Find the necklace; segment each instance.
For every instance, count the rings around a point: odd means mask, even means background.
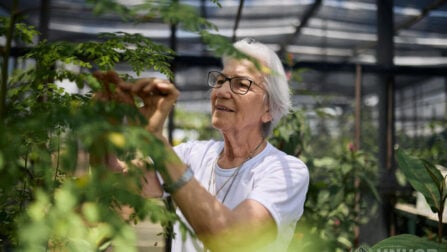
[[[245,163],[252,158],[254,154],[264,142],[264,138],[263,138],[253,151],[250,152],[248,157],[242,162],[225,182],[221,185],[219,189],[216,190],[215,186],[216,186],[215,170],[217,166],[217,162],[220,156],[220,155],[217,156],[213,163],[210,177],[208,187],[208,191],[211,192],[211,185],[215,185],[213,189],[215,190],[214,196],[217,196],[224,187],[231,181],[230,185],[228,187],[222,200],[222,204],[224,202],[240,170]]]

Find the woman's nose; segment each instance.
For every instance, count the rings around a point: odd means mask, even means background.
[[[214,91],[215,91],[217,95],[224,96],[224,97],[231,96],[231,92],[230,82],[231,81],[227,80],[218,88],[215,88]]]

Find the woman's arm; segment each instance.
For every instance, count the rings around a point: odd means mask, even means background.
[[[134,85],[123,81],[115,71],[101,72],[98,71],[93,74],[100,83],[102,88],[94,94],[93,99],[97,101],[107,102],[112,101],[127,104],[131,106],[135,106],[135,96],[132,92],[132,88]],[[146,163],[141,159],[136,159],[131,162],[136,168],[145,169],[142,184],[142,188],[141,192],[142,196],[150,198],[161,197],[163,193],[158,177],[155,172],[156,171],[146,169]],[[90,164],[105,164],[111,171],[125,174],[128,169],[127,164],[119,159],[114,153],[104,153],[104,155],[100,157],[96,155],[90,155],[89,160]],[[157,80],[155,79],[145,79],[148,80]]]
[[[255,200],[245,200],[234,209],[230,209],[221,203],[195,180],[193,180],[171,196],[174,200],[198,236],[206,246],[213,251],[243,251],[247,250],[251,251],[258,246],[262,246],[270,242],[276,238],[277,231],[275,223],[270,213],[265,207]]]
[[[245,248],[250,245],[271,241],[276,235],[276,225],[269,211],[261,204],[253,200],[246,200],[234,209],[230,209],[221,203],[203,187],[193,177],[177,190],[171,193],[173,199],[197,234],[207,247],[214,251],[233,251],[237,248]],[[118,83],[118,97],[111,97],[115,100],[120,99],[124,102],[134,101],[128,95],[138,96],[143,102],[140,112],[149,122],[144,128],[162,141],[167,155],[164,159],[164,165],[167,173],[160,173],[163,180],[169,184],[176,183],[186,171],[187,167],[176,154],[172,147],[162,133],[164,124],[179,95],[179,91],[169,81],[152,78],[141,79],[132,85],[122,84],[115,77],[110,78]],[[160,196],[162,192],[157,176],[152,172],[145,172],[145,178],[149,181],[143,185],[143,196]]]
[[[214,251],[233,251],[237,248],[244,247],[248,244],[253,245],[253,240],[257,244],[272,241],[276,236],[276,226],[272,216],[264,206],[253,200],[246,200],[232,210],[221,203],[203,187],[194,177],[172,194],[173,199],[197,234],[207,247]],[[188,168],[180,159],[162,134],[163,125],[179,94],[174,85],[166,81],[154,79],[141,79],[132,87],[132,91],[142,99],[144,106],[139,110],[147,118],[149,123],[145,128],[150,132],[163,141],[167,154],[164,165],[167,172],[161,174],[164,181],[174,183],[180,179]]]

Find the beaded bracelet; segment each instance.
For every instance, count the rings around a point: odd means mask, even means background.
[[[163,186],[164,191],[171,194],[177,191],[193,178],[194,174],[188,165],[188,167],[187,168],[180,178],[176,181],[171,184],[167,185],[169,184],[164,183]]]

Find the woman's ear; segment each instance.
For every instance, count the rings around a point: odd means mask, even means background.
[[[272,121],[272,116],[268,108],[264,113],[261,118],[262,122],[265,123]]]
[[[269,101],[268,95],[265,94],[264,97],[263,105],[264,107],[264,113],[261,118],[262,122],[265,123],[272,121],[272,116],[270,112]]]

